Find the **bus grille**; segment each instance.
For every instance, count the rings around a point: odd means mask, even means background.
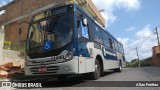
[[[51,74],[58,73],[56,72],[60,69],[59,68],[58,66],[47,66],[46,69],[47,67],[47,71],[43,73],[41,72],[39,72],[39,67],[36,67],[30,68],[31,73],[34,74]]]

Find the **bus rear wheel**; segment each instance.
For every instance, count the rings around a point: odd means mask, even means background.
[[[69,77],[66,75],[61,75],[57,76],[57,79],[61,81],[63,81],[67,79]]]
[[[116,72],[121,72],[122,70],[122,65],[120,61],[119,66],[120,67],[113,70]]]
[[[96,58],[95,63],[95,72],[92,72],[91,75],[93,77],[90,77],[94,80],[98,79],[100,76],[100,72],[101,72],[100,68],[100,64],[98,60]]]

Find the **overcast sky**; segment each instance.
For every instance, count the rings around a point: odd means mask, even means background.
[[[154,33],[155,31],[155,27],[159,26],[160,28],[160,0],[92,0],[100,11],[100,9],[105,9],[105,13],[104,11],[102,14],[106,21],[106,29],[114,36],[124,45],[126,60],[129,61],[137,58],[135,48],[138,47],[138,48],[140,59],[143,59],[151,56],[152,54],[152,47],[156,45],[157,45],[156,36]],[[0,0],[0,6],[4,5],[13,0]]]

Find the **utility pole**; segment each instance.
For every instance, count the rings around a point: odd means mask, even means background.
[[[138,51],[137,46],[136,48],[137,55],[138,61],[138,65],[140,68],[140,63]]]
[[[158,28],[156,26],[156,31],[158,44],[159,50],[160,52],[160,43],[159,39]]]
[[[158,32],[158,28],[156,26],[156,31],[158,43],[159,47],[160,45],[159,36]]]

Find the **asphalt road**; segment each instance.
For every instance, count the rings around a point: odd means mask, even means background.
[[[118,87],[118,85],[124,85],[124,86],[130,83],[131,84],[133,84],[144,81],[160,81],[160,67],[146,67],[142,68],[123,68],[123,71],[121,72],[114,72],[110,71],[104,74],[100,79],[96,80],[91,80],[87,78],[90,78],[83,75],[76,76],[72,76],[67,80],[72,82],[68,82],[62,81],[64,82],[59,82],[58,80],[54,79],[49,79],[41,80],[36,79],[33,81],[30,82],[38,82],[38,81],[42,82],[42,86],[46,86],[45,87],[39,88],[31,88],[29,89],[38,90],[160,90],[160,84],[159,87],[135,87],[135,85],[132,86],[134,87]],[[117,87],[115,87],[111,87],[113,85],[114,86],[115,83],[115,85],[118,83]],[[136,81],[133,83],[131,83],[131,81]],[[106,86],[111,86],[109,87],[103,87]],[[23,89],[27,89],[25,88],[20,88]],[[17,89],[19,88],[15,88],[13,89]],[[113,84],[111,85],[109,84]]]

